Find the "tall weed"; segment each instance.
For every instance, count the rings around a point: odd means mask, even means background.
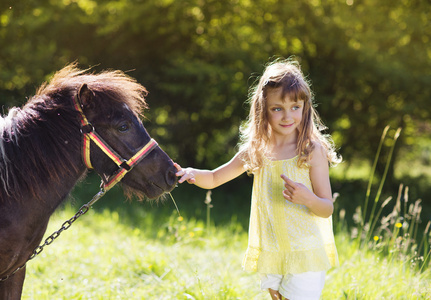
[[[382,215],[387,209],[394,197],[389,197],[382,201],[380,199],[391,161],[396,142],[401,132],[400,128],[397,129],[393,137],[389,138],[391,143],[385,165],[384,171],[379,183],[376,194],[372,203],[371,211],[368,215],[368,209],[372,187],[375,176],[376,168],[384,142],[388,137],[389,125],[383,131],[371,171],[369,179],[363,206],[358,207],[353,218],[356,225],[350,232],[358,248],[366,247],[388,258],[389,261],[398,260],[404,262],[411,267],[417,270],[423,271],[430,267],[430,221],[426,226],[425,230],[421,229],[421,214],[422,208],[420,199],[413,202],[409,201],[408,192],[408,187],[401,184],[399,188],[397,198],[392,210],[387,215]],[[340,224],[345,223],[345,210],[340,210]]]

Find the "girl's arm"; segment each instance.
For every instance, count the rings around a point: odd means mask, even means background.
[[[332,194],[329,176],[329,164],[322,146],[317,144],[313,152],[311,160],[310,177],[312,185],[313,191],[311,191],[304,185],[300,183],[294,182],[284,175],[281,175],[285,183],[286,190],[283,191],[284,198],[294,203],[302,204],[306,206],[316,215],[320,217],[326,218],[332,215],[334,207],[333,208]]]
[[[191,184],[194,184],[202,188],[207,189],[212,189],[217,187],[237,177],[245,172],[242,161],[239,157],[238,152],[229,162],[211,171],[209,170],[204,170],[189,168],[182,169],[179,165],[175,163],[175,165],[178,170],[175,176],[181,177],[178,181],[180,184],[186,181]]]

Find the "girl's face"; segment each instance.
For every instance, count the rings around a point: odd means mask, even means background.
[[[304,101],[302,100],[296,102],[292,101],[287,97],[283,99],[282,96],[282,91],[281,87],[276,89],[269,89],[266,96],[267,106],[267,112],[268,122],[272,130],[272,134],[278,135],[282,137],[286,137],[293,134],[297,134],[301,124],[304,104]]]

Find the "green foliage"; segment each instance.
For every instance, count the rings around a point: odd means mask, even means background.
[[[431,94],[430,60],[431,56],[430,40],[431,32],[429,3],[425,1],[400,1],[340,0],[320,1],[225,0],[219,1],[124,0],[96,1],[92,0],[30,1],[2,3],[0,12],[0,104],[7,106],[22,104],[48,75],[70,62],[77,60],[83,67],[94,66],[95,70],[116,68],[128,71],[151,91],[148,99],[151,109],[147,114],[150,131],[173,157],[184,165],[218,166],[233,155],[238,138],[238,127],[246,117],[248,107],[244,105],[249,87],[263,70],[264,64],[273,58],[295,56],[301,63],[312,82],[320,112],[339,146],[345,159],[372,157],[374,150],[370,146],[379,140],[379,132],[371,128],[383,128],[387,123],[394,127],[402,127],[404,133],[394,154],[396,159],[401,153],[419,153],[425,148],[414,146],[429,134],[429,112],[426,108]]]

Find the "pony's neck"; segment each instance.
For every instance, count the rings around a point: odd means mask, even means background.
[[[1,183],[0,192],[1,200],[8,198],[20,201],[29,198],[37,199],[41,201],[47,196],[46,191],[50,190],[60,198],[67,194],[79,178],[86,171],[82,163],[80,150],[81,140],[81,135],[79,131],[79,125],[76,113],[72,106],[50,107],[44,102],[28,103],[23,109],[17,108],[11,109],[8,115],[0,121],[0,127],[2,135],[0,139],[0,165]]]

